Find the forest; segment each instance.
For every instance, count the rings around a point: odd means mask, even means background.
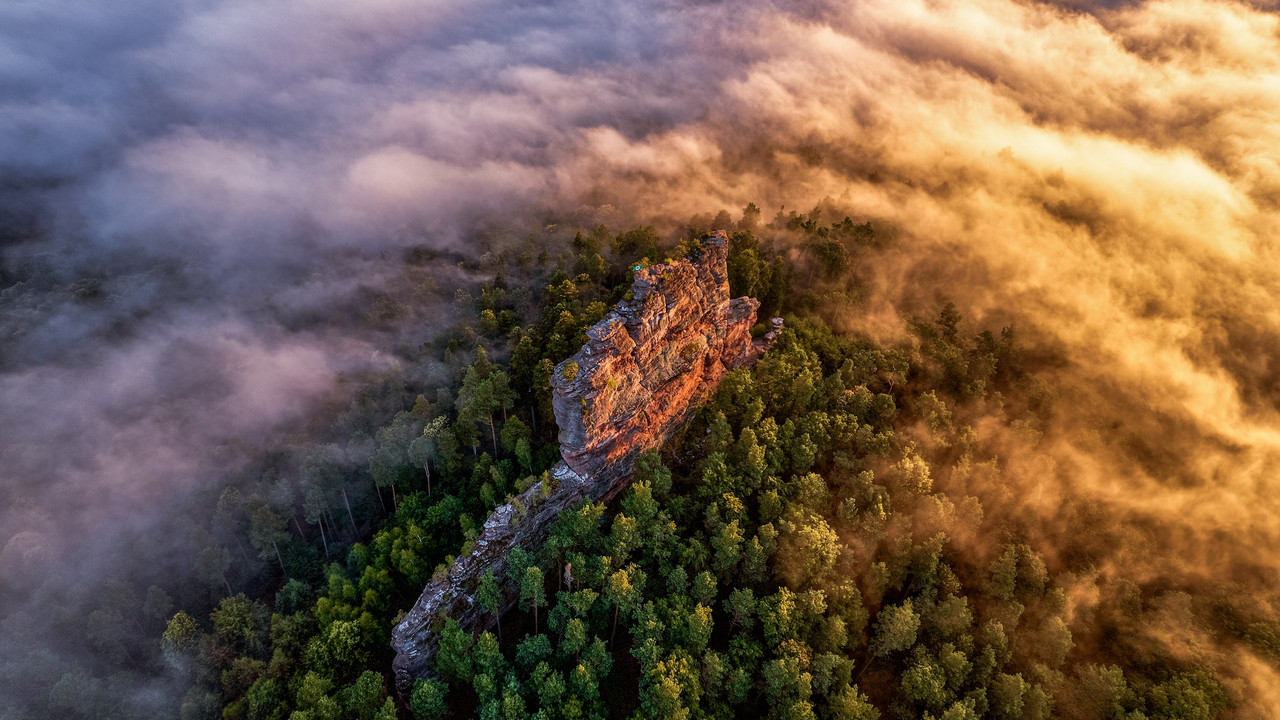
[[[1219,642],[1238,643],[1280,664],[1277,624],[1232,600],[1226,587],[1190,594],[1177,588],[1139,585],[1106,569],[1108,548],[1085,531],[1052,547],[1024,516],[1004,456],[1035,459],[1044,424],[1064,399],[1035,372],[1056,359],[1023,351],[1016,327],[974,328],[954,303],[942,300],[928,316],[904,318],[907,341],[888,347],[831,327],[837,313],[856,312],[866,287],[863,270],[897,240],[893,227],[848,219],[824,224],[822,208],[764,221],[750,204],[740,215],[696,218],[671,238],[653,229],[579,228],[560,253],[528,248],[490,261],[490,279],[453,292],[454,325],[413,353],[442,360],[450,373],[434,382],[404,369],[352,380],[351,401],[306,435],[268,453],[212,499],[209,519],[191,531],[200,542],[194,569],[204,589],[172,599],[165,588],[115,585],[86,623],[99,650],[138,668],[160,663],[182,679],[180,717],[273,720],[428,718],[842,718],[1102,718],[1118,720],[1234,717],[1244,702],[1227,668],[1187,660],[1151,642],[1143,627],[1169,609],[1194,615]],[[398,698],[390,675],[389,633],[428,580],[468,549],[491,509],[535,483],[559,457],[548,376],[630,285],[631,268],[689,252],[693,240],[712,227],[730,229],[730,292],[760,299],[760,318],[783,315],[787,330],[754,368],[735,370],[661,449],[642,454],[629,489],[610,505],[583,504],[560,518],[544,547],[512,553],[507,577],[485,576],[479,598],[492,628],[475,635],[442,617],[435,673]],[[69,672],[50,691],[50,710],[63,717],[99,717],[111,710],[110,692],[96,679]],[[1100,598],[1088,617],[1073,612],[1065,587],[1091,576]],[[1106,508],[1083,496],[1060,509],[1081,527],[1106,523]],[[504,586],[518,595],[518,609],[499,617]],[[410,250],[403,260],[411,271],[424,250]],[[403,313],[390,299],[372,307]],[[133,630],[155,626],[150,640]]]
[[[0,720],[547,718],[997,718],[1270,720],[1280,709],[1280,72],[1280,12],[1242,0],[802,0],[574,2],[228,0],[0,3]],[[785,320],[769,352],[708,390],[619,494],[558,513],[553,533],[447,599],[478,602],[435,624],[443,648],[414,683],[391,645],[425,587],[452,584],[454,562],[491,548],[484,527],[494,509],[541,521],[563,505],[534,498],[562,459],[552,402],[587,328],[628,297],[636,268],[696,256],[706,231],[727,233],[730,293],[760,301],[756,340]],[[687,360],[685,337],[665,349]]]

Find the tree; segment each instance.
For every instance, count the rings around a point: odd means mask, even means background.
[[[527,390],[533,387],[534,370],[543,357],[541,350],[531,334],[526,333],[521,336],[512,353],[509,365],[512,376],[512,380],[517,388]]]
[[[304,516],[308,524],[318,524],[321,533],[322,543],[326,558],[330,557],[326,535],[324,531],[324,519],[328,504],[327,500],[322,489],[315,485],[304,484],[303,507]]]
[[[358,529],[345,492],[346,466],[346,459],[342,450],[335,444],[330,443],[314,447],[303,459],[300,470],[308,522],[322,522],[322,518],[329,510],[336,495],[340,494],[345,503],[353,530]]]
[[[508,419],[508,411],[512,409],[518,396],[517,392],[511,388],[511,381],[509,375],[504,371],[496,370],[491,373],[490,377],[493,387],[493,397],[495,405],[503,411],[503,418],[504,424]]]
[[[756,601],[752,590],[744,588],[733,590],[723,604],[724,609],[729,613],[734,624],[745,630],[750,630],[754,623],[754,617],[756,610]]]
[[[108,582],[101,595],[101,600],[99,608],[90,613],[86,619],[86,634],[102,657],[109,662],[121,662],[132,659],[128,646],[134,634],[139,628],[136,617],[138,600],[131,584],[119,582]]]
[[[474,647],[472,653],[473,671],[475,677],[486,676],[496,681],[504,675],[506,664],[497,641],[492,633],[486,632],[481,633]]]
[[[545,585],[543,571],[539,567],[530,565],[526,570],[520,584],[521,601],[533,607],[535,618],[534,633],[538,633],[538,615],[539,607],[545,604]]]
[[[476,603],[493,616],[497,624],[499,642],[501,640],[501,610],[503,595],[495,577],[491,571],[487,571],[482,575],[476,595]]]
[[[686,647],[692,653],[702,653],[710,639],[714,624],[710,607],[699,603],[687,617]]]
[[[845,684],[839,690],[828,697],[828,712],[832,720],[875,720],[879,719],[879,713],[874,706],[869,703],[867,697],[859,693],[855,687]]]
[[[494,412],[500,405],[492,378],[487,378],[478,383],[471,398],[472,403],[469,407],[474,417],[478,419],[483,417],[487,421],[491,434],[491,439],[494,455],[498,456],[500,452],[493,416]]]
[[[692,595],[700,603],[709,605],[715,597],[717,590],[717,582],[714,575],[707,571],[703,571],[694,577],[692,591]]]
[[[479,346],[476,351],[476,359],[464,374],[462,385],[458,393],[459,421],[466,420],[468,424],[485,420],[489,426],[495,456],[499,451],[496,431],[493,419],[493,412],[500,407],[505,410],[511,403],[509,384],[505,373],[498,374],[494,372],[483,348]]]
[[[1160,720],[1182,718],[1197,720],[1207,720],[1217,717],[1232,703],[1225,689],[1209,671],[1201,669],[1193,672],[1180,672],[1159,684],[1149,692],[1149,705],[1152,711],[1152,717]]]
[[[537,635],[528,635],[519,642],[516,653],[516,661],[518,665],[527,670],[533,669],[552,654],[550,641],[544,633]]]
[[[527,715],[525,702],[522,696],[522,686],[514,676],[508,676],[508,680],[503,688],[501,702],[502,717],[506,720],[523,720]]]
[[[510,551],[507,560],[507,572],[509,580],[518,587],[523,581],[525,572],[532,564],[532,560],[527,552],[522,548],[517,546]]]
[[[463,681],[472,680],[472,662],[471,658],[472,636],[461,628],[456,619],[448,618],[441,632],[439,650],[435,658],[436,671],[447,677]]]
[[[224,586],[228,596],[233,594],[230,584],[226,577],[226,572],[230,566],[230,552],[220,545],[209,545],[201,550],[196,559],[196,573],[199,578],[213,587]]]
[[[51,710],[71,713],[85,717],[100,717],[98,709],[102,701],[103,688],[100,680],[80,671],[66,672],[50,689],[48,695],[48,703]]]
[[[408,451],[411,462],[423,468],[427,481],[428,497],[432,497],[432,489],[430,461],[435,452],[437,441],[442,431],[446,430],[448,422],[446,418],[441,415],[425,425],[420,436],[414,439],[409,446]],[[393,502],[395,489],[392,484]]]
[[[410,699],[410,708],[415,717],[421,720],[434,720],[445,716],[447,709],[446,698],[448,686],[437,679],[423,679],[419,678],[414,683]]]
[[[632,583],[632,574],[635,569],[633,565],[631,568],[621,569],[611,575],[605,593],[607,600],[614,605],[614,614],[609,646],[613,647],[619,613],[623,609],[630,611],[638,600],[638,594],[636,586]]]
[[[163,620],[168,617],[173,605],[173,598],[157,585],[150,585],[147,590],[146,599],[143,606],[143,612],[152,618],[159,620]]]
[[[197,648],[200,638],[200,631],[196,622],[190,615],[183,611],[178,611],[168,623],[162,637],[162,647],[166,657],[175,660],[180,657],[191,653]]]
[[[354,683],[343,691],[344,703],[349,715],[357,720],[373,720],[382,708],[382,698],[383,680],[381,674],[366,669],[357,679]]]
[[[994,681],[989,685],[989,696],[993,713],[998,718],[1022,718],[1026,694],[1029,689],[1021,674],[1012,675],[1000,673]]]
[[[727,452],[733,440],[733,432],[723,412],[717,412],[708,429],[708,433],[704,442],[704,450],[707,455]]]
[[[767,472],[767,467],[765,459],[765,449],[759,445],[756,433],[751,427],[742,428],[741,433],[730,454],[735,469],[751,482],[753,489],[763,480]]]
[[[284,689],[277,679],[263,675],[256,679],[245,694],[245,702],[248,707],[248,716],[255,719],[268,720],[284,720],[288,713],[288,706]],[[367,716],[361,716],[358,720],[373,720]]]
[[[395,701],[389,696],[385,698],[381,707],[373,718],[373,720],[398,720],[398,715]]]
[[[791,587],[797,587],[805,583],[811,583],[830,574],[839,556],[841,544],[838,537],[822,517],[807,511],[790,513],[780,524],[782,534],[775,571],[784,573]]]
[[[721,527],[711,539],[711,544],[715,553],[713,564],[716,573],[720,578],[728,579],[730,573],[738,563],[741,556],[741,548],[744,538],[739,526],[739,522],[735,519]]]
[[[541,662],[536,665],[532,674],[533,683],[542,709],[561,707],[561,702],[567,690],[567,685],[562,674],[552,669],[547,662]]]
[[[240,541],[245,529],[245,516],[243,512],[243,498],[238,488],[234,486],[227,486],[222,492],[219,497],[213,519],[214,532],[221,537],[232,537],[246,563],[250,561]]]
[[[279,543],[288,539],[287,521],[275,513],[265,501],[255,495],[249,500],[250,542],[257,551],[260,558],[267,559],[273,554],[277,558],[282,574],[287,573],[279,548]]]
[[[533,467],[533,451],[530,438],[520,438],[516,444],[514,453],[519,464],[532,472]]]
[[[618,565],[622,565],[627,559],[630,554],[639,544],[641,539],[636,521],[630,518],[624,513],[620,513],[615,517],[611,529],[609,543],[614,561]]]
[[[647,683],[643,686],[641,701],[642,707],[649,716],[667,718],[686,718],[691,716],[691,705],[696,707],[701,691],[700,679],[694,668],[695,661],[685,651],[679,650],[658,661],[648,671]]]
[[[505,452],[516,455],[522,466],[531,469],[531,457],[521,459],[519,449],[521,440],[525,442],[526,454],[528,454],[529,442],[533,435],[527,426],[517,418],[512,418],[504,421],[503,429],[500,434],[502,447]]]
[[[837,241],[828,240],[812,242],[808,245],[815,258],[817,266],[821,269],[824,280],[834,280],[840,277],[849,267],[851,262],[844,245]]]
[[[948,687],[948,679],[946,670],[938,660],[922,647],[918,646],[908,667],[901,677],[901,687],[904,696],[918,706],[937,712],[951,705],[956,699],[954,694]]]
[[[370,457],[368,467],[369,472],[381,500],[380,488],[390,486],[393,494],[393,505],[397,505],[398,501],[395,496],[396,482],[403,466],[411,462],[410,449],[423,423],[415,413],[401,411],[396,414],[391,424],[378,430],[376,434],[377,448]]]
[[[538,411],[546,418],[554,418],[554,409],[550,381],[555,365],[550,359],[544,357],[533,369],[533,387]],[[535,416],[531,413],[531,421],[535,430],[537,425]]]
[[[652,488],[648,481],[633,481],[621,502],[624,512],[630,517],[634,518],[641,532],[649,532],[659,512],[659,505],[653,496]]]
[[[232,597],[224,598],[210,616],[217,641],[240,655],[259,655],[264,650],[269,622],[269,613],[263,605],[249,599],[242,593]]]
[[[662,462],[661,457],[657,450],[650,449],[637,456],[634,467],[633,483],[646,482],[650,487],[654,498],[661,500],[666,498],[671,489],[672,479],[671,471]]]
[[[565,626],[565,631],[560,646],[561,652],[567,655],[573,655],[576,661],[582,651],[587,645],[590,639],[586,625],[580,618],[571,618]]]
[[[329,718],[336,717],[340,711],[336,700],[329,695],[333,687],[333,682],[314,671],[308,671],[301,679],[295,692],[297,710],[309,714],[310,717]]]
[[[473,456],[478,456],[479,436],[474,424],[475,420],[472,409],[468,406],[460,406],[457,419],[452,426],[453,434],[461,445],[470,446],[473,450]]]
[[[275,599],[275,610],[284,615],[290,615],[296,612],[304,611],[310,608],[314,599],[313,593],[309,584],[295,578],[290,578],[276,594]]]
[[[915,644],[920,624],[920,618],[913,608],[911,599],[907,599],[902,604],[885,606],[876,617],[874,646],[876,655],[883,656],[910,648]]]

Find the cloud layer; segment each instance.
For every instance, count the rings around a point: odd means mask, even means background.
[[[848,326],[889,339],[901,337],[900,313],[927,310],[941,296],[961,300],[979,322],[1018,322],[1033,344],[1069,359],[1050,374],[1066,390],[1041,447],[1058,471],[1017,481],[1040,488],[1026,509],[1052,528],[1055,498],[1083,492],[1157,525],[1149,573],[1241,583],[1241,569],[1213,563],[1224,555],[1273,580],[1280,571],[1280,414],[1280,81],[1277,15],[1248,5],[1208,0],[1165,0],[1090,9],[1005,0],[754,3],[416,2],[393,0],[347,5],[302,0],[84,3],[10,2],[0,10],[0,245],[1,425],[4,438],[0,493],[28,498],[0,516],[0,538],[20,557],[37,533],[73,547],[109,525],[103,563],[152,522],[132,509],[179,492],[214,465],[212,446],[295,417],[323,395],[337,370],[381,365],[369,336],[347,326],[290,320],[319,317],[388,272],[378,253],[420,243],[466,249],[478,223],[549,207],[612,204],[629,217],[670,220],[756,201],[768,216],[783,206],[804,211],[825,199],[898,226],[904,240],[875,270],[875,293]],[[1243,671],[1258,690],[1276,680],[1260,662]]]

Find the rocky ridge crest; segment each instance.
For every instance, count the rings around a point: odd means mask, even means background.
[[[714,391],[727,371],[751,364],[771,346],[783,323],[775,317],[771,331],[757,342],[749,336],[760,303],[748,297],[729,299],[726,235],[721,231],[704,238],[688,258],[649,267],[636,266],[630,295],[587,332],[588,342],[571,358],[557,366],[552,376],[553,399],[563,460],[543,480],[491,514],[470,553],[456,560],[444,576],[431,580],[412,609],[392,631],[392,645],[398,651],[393,666],[401,693],[408,690],[414,678],[428,674],[428,662],[438,649],[436,619],[442,615],[455,618],[466,629],[490,620],[473,599],[480,579],[486,569],[505,579],[507,556],[517,546],[533,551],[545,541],[557,515],[582,500],[608,501],[628,484],[637,454],[660,445],[704,398]],[[507,608],[515,604],[514,593],[507,593]]]

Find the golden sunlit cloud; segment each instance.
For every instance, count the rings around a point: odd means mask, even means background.
[[[1034,465],[1011,458],[1006,472],[1026,490],[1101,499],[1126,517],[1155,519],[1159,528],[1134,529],[1110,559],[1130,577],[1263,588],[1280,575],[1280,411],[1280,257],[1274,239],[1280,224],[1280,42],[1275,15],[1235,3],[1171,0],[1087,13],[1038,4],[988,0],[984,2],[862,2],[808,17],[761,11],[736,36],[754,58],[722,86],[705,116],[654,136],[630,140],[605,127],[585,131],[578,173],[611,172],[601,186],[621,186],[658,214],[677,216],[756,201],[768,217],[781,206],[804,211],[827,200],[850,212],[890,222],[907,240],[874,271],[878,286],[869,306],[844,319],[849,327],[890,339],[902,329],[885,318],[939,296],[956,299],[973,314],[1016,323],[1039,344],[1064,351],[1070,365],[1049,372],[1065,389],[1038,451],[1054,459],[1052,477],[1016,477]],[[1280,710],[1264,691],[1275,672],[1248,661],[1239,667],[1262,706]],[[1045,527],[1056,527],[1058,504],[1027,502]],[[1162,631],[1171,644],[1181,631],[1175,613]]]

